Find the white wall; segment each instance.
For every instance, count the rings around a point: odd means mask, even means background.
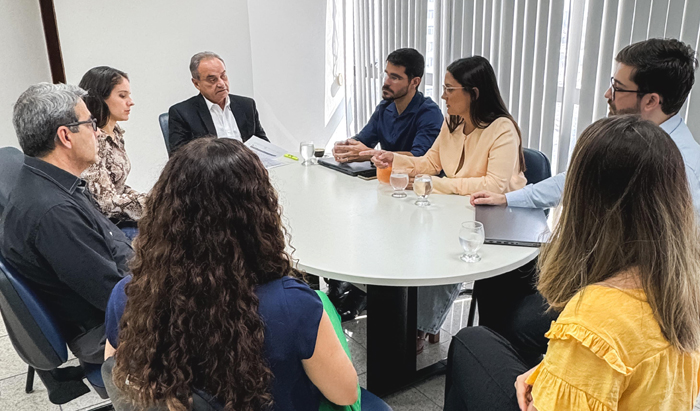
[[[249,0],[248,6],[249,10],[253,67],[254,94],[262,124],[272,142],[294,152],[298,151],[300,141],[312,140],[317,148],[322,148],[336,131],[345,133],[344,107],[339,94],[331,97],[331,87],[325,79],[330,74],[327,69],[328,54],[326,37],[333,32],[325,28],[331,23],[327,7],[332,7],[331,0],[299,0],[291,1],[269,0]],[[330,113],[326,116],[326,103],[330,103]],[[342,59],[339,64],[342,71],[343,64]],[[341,38],[339,42],[341,48],[343,43]],[[342,36],[342,27],[338,31]]]
[[[128,183],[137,190],[148,191],[155,182],[168,158],[157,117],[171,106],[198,93],[191,82],[188,67],[190,57],[197,52],[207,50],[217,52],[227,63],[232,93],[248,96],[253,95],[250,35],[248,20],[248,5],[246,0],[203,0],[192,2],[165,0],[124,0],[117,2],[106,0],[65,0],[55,2],[59,33],[68,83],[78,84],[84,73],[93,67],[105,64],[129,73],[135,104],[129,121],[121,124],[126,131],[125,138],[127,150],[132,163],[132,170]]]
[[[9,146],[19,147],[12,123],[12,106],[22,92],[31,85],[40,82],[51,82],[51,77],[46,46],[38,1],[26,1],[2,0],[0,4],[0,55],[2,59],[0,66],[0,147]]]
[[[346,135],[343,87],[333,86],[332,51],[327,45],[332,36],[332,6],[343,5],[341,0],[242,0],[185,2],[176,0],[124,0],[118,3],[108,0],[64,0],[55,2],[59,33],[68,83],[78,84],[84,73],[92,67],[106,64],[129,73],[135,105],[130,120],[121,124],[126,131],[125,140],[132,167],[128,183],[138,190],[146,191],[151,188],[168,158],[157,118],[172,105],[197,93],[191,83],[188,69],[189,57],[198,51],[209,50],[219,53],[227,63],[232,93],[254,97],[258,106],[261,122],[272,142],[294,152],[298,151],[298,142],[312,139],[319,148],[332,138],[339,138]],[[3,145],[16,144],[11,125],[10,105],[29,84],[50,79],[37,1],[3,1],[0,7],[0,37],[19,40],[0,42],[0,54],[6,62],[2,66],[0,105],[0,138]],[[343,44],[343,27],[336,27],[339,45]],[[337,65],[343,70],[342,47]]]

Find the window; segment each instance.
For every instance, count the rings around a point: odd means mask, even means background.
[[[524,146],[541,150],[550,158],[554,173],[565,170],[578,133],[595,120],[607,115],[607,103],[602,97],[608,87],[616,52],[628,44],[653,37],[679,38],[697,51],[700,46],[698,18],[700,14],[700,1],[682,0],[652,1],[567,0],[544,2],[533,1],[449,0],[415,0],[409,3],[391,0],[350,0],[353,4],[354,41],[355,92],[354,127],[363,127],[378,102],[377,85],[371,74],[385,57],[386,51],[401,47],[415,47],[426,57],[425,94],[445,107],[440,97],[445,67],[457,58],[479,54],[489,59],[497,75],[502,97],[521,128]],[[696,85],[681,113],[694,135],[700,136],[700,116],[687,117],[691,107],[696,112],[700,107],[700,90]]]

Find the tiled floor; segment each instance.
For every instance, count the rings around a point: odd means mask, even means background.
[[[27,368],[14,351],[1,319],[0,320],[0,410],[27,411],[43,410],[54,411],[85,411],[106,403],[93,391],[67,404],[60,406],[54,405],[49,402],[45,388],[39,379],[35,378],[34,391],[27,395],[24,391]],[[438,375],[383,399],[396,411],[439,411],[443,408],[445,375]],[[456,301],[443,326],[440,344],[427,344],[425,350],[418,358],[418,368],[426,366],[446,357],[451,337],[466,325],[470,299],[467,295]],[[366,387],[366,346],[367,342],[366,325],[366,317],[362,317],[343,324],[355,366],[358,373],[361,386]],[[697,402],[693,411],[700,411],[700,401]],[[72,359],[67,363],[72,366],[78,360]]]
[[[27,411],[47,410],[52,411],[85,411],[98,406],[106,404],[110,400],[103,400],[93,391],[61,406],[49,403],[47,392],[40,379],[36,376],[34,382],[34,391],[29,394],[25,393],[25,387],[27,368],[26,364],[19,358],[14,349],[8,336],[1,318],[0,319],[0,410]],[[77,360],[71,354],[65,366],[73,366],[78,364]]]
[[[384,398],[387,403],[396,411],[410,411],[419,410],[435,411],[443,409],[445,376],[439,375]],[[455,334],[466,325],[470,301],[469,296],[458,298],[447,317],[441,333],[441,339],[439,344],[427,344],[424,351],[417,359],[417,367],[421,368],[431,365],[440,360],[446,358],[451,338]],[[366,323],[366,317],[362,316],[355,320],[343,323],[343,327],[347,338],[355,366],[359,376],[361,386],[366,388],[366,346],[367,342]]]

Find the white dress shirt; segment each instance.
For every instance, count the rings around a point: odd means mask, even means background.
[[[671,138],[676,144],[683,158],[690,189],[696,214],[700,217],[700,145],[694,139],[690,131],[680,115],[676,114],[664,122],[660,126]],[[508,206],[531,208],[545,208],[554,207],[559,204],[563,193],[566,171],[535,184],[530,184],[519,190],[513,191],[505,194]]]
[[[241,134],[230,106],[230,99],[227,95],[225,107],[222,111],[221,107],[217,104],[212,102],[205,98],[205,101],[210,111],[217,135],[220,138],[232,138],[242,142]]]

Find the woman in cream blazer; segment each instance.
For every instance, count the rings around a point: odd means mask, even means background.
[[[442,97],[446,103],[448,115],[434,144],[424,156],[416,157],[378,150],[371,150],[359,154],[373,156],[372,160],[378,168],[390,167],[394,170],[408,173],[411,180],[418,174],[431,175],[435,193],[446,194],[469,195],[477,191],[486,190],[503,193],[520,189],[527,184],[523,173],[525,169],[520,132],[515,121],[508,111],[501,97],[494,71],[488,60],[480,55],[456,60],[447,67]],[[438,333],[452,303],[461,289],[458,285],[420,287],[418,293],[418,318],[417,353],[422,352],[426,334],[434,335]],[[445,177],[439,177],[442,171]]]

